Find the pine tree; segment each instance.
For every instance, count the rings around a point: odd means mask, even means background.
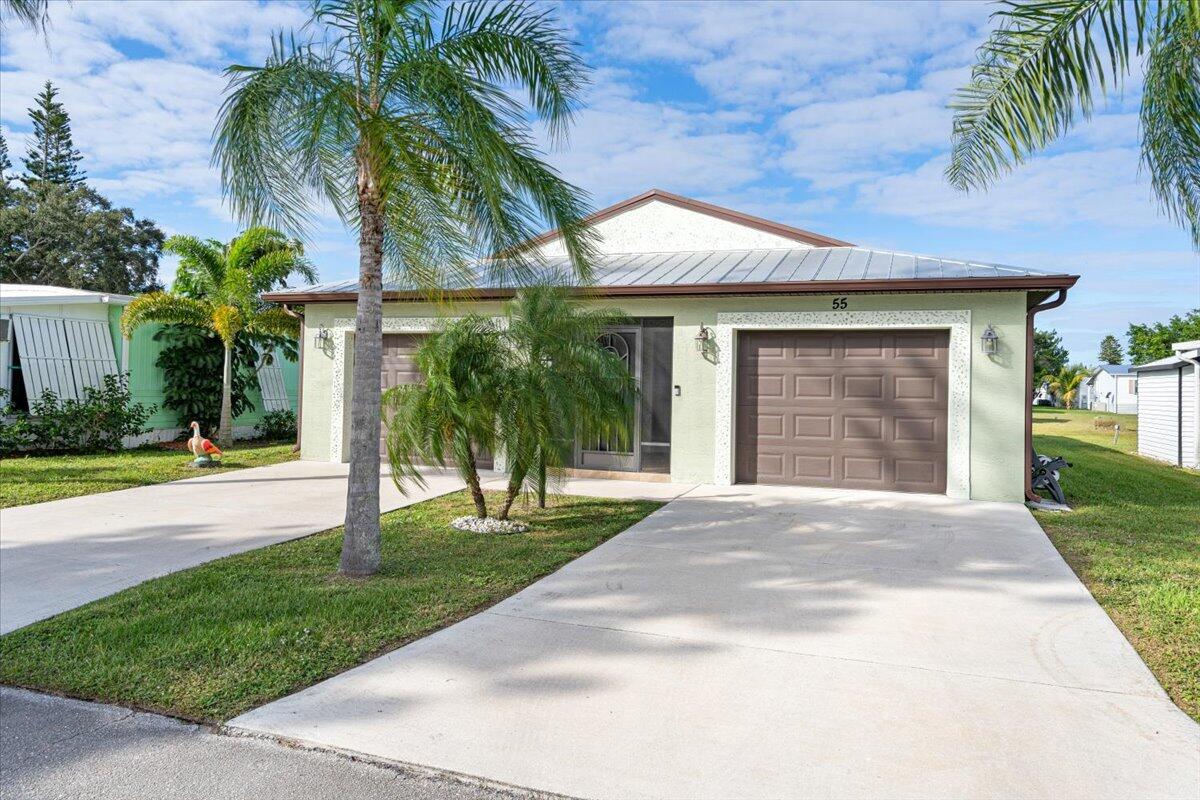
[[[1114,335],[1109,334],[1105,336],[1100,345],[1099,358],[1102,364],[1118,364],[1122,363],[1123,357],[1123,350],[1117,339]]]
[[[26,173],[21,180],[31,188],[37,183],[46,182],[73,187],[82,184],[86,174],[77,166],[83,155],[74,147],[70,127],[70,119],[63,105],[56,100],[58,91],[48,80],[43,90],[36,98],[35,106],[28,110],[34,128],[33,139],[24,162]]]
[[[12,166],[8,153],[7,143],[1,131],[0,134],[0,203],[7,205],[11,191],[8,174]]]

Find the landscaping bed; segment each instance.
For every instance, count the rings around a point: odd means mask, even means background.
[[[5,508],[160,483],[207,474],[190,467],[191,454],[172,445],[146,447],[110,453],[52,456],[13,456],[0,459],[0,508]],[[239,442],[223,457],[222,470],[263,466],[296,459],[292,443],[274,444]]]
[[[1106,415],[1093,412],[1036,409],[1035,414],[1035,446],[1038,453],[1064,457],[1074,465],[1063,473],[1063,485],[1073,512],[1034,514],[1062,555],[1137,650],[1175,702],[1200,722],[1200,475],[1136,456],[1136,418],[1129,415]],[[1119,417],[1123,430],[1114,446],[1112,429],[1095,426],[1095,418]]]
[[[530,532],[504,535],[470,533],[451,529],[448,522],[474,509],[466,492],[458,492],[383,515],[382,572],[364,581],[336,577],[342,528],[222,559],[148,582],[0,638],[0,683],[159,711],[198,720],[222,720],[301,689],[486,608],[576,558],[664,505],[657,502],[553,496],[545,510],[517,505],[512,516],[531,525]]]

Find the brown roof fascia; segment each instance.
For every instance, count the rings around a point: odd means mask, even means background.
[[[853,246],[851,243],[701,201],[657,189],[653,189],[595,212],[584,219],[584,224],[593,225],[637,207],[656,200],[690,210],[815,246],[828,247]],[[558,237],[560,232],[556,229],[529,240],[525,247],[542,245]]]
[[[882,293],[914,293],[972,291],[1049,291],[1068,288],[1076,283],[1078,275],[1048,275],[986,278],[911,279],[785,282],[732,284],[726,283],[646,285],[583,287],[577,290],[580,294],[602,297],[723,296]],[[261,297],[267,301],[297,304],[328,302],[351,302],[356,300],[357,292],[315,292],[311,293],[267,293]],[[515,289],[477,289],[455,292],[446,292],[448,296],[464,300],[490,300],[511,298],[515,293]],[[420,292],[384,292],[384,301],[422,301],[428,298]]]

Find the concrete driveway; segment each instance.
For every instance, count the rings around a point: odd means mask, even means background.
[[[235,728],[581,797],[1196,798],[1200,792],[1200,728],[1172,705],[1122,635],[1072,574],[1024,507],[923,496],[758,487],[705,487],[694,490],[564,569],[482,614],[231,722]]]
[[[271,466],[216,473],[186,480],[0,510],[0,633],[5,633],[150,579],[224,556],[315,533],[343,523],[348,465],[296,460]],[[381,490],[381,506],[386,511],[462,488],[464,484],[452,474],[430,470],[427,488],[402,497],[385,474]]]

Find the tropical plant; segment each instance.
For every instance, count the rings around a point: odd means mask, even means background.
[[[1099,359],[1102,364],[1121,364],[1123,357],[1123,350],[1115,335],[1109,334],[1102,339],[1099,352]]]
[[[299,232],[323,202],[358,232],[360,256],[352,384],[349,485],[340,572],[361,577],[379,570],[379,459],[382,287],[384,262],[400,284],[438,298],[440,289],[470,285],[473,258],[506,251],[515,257],[492,263],[491,270],[519,280],[532,273],[532,250],[520,248],[545,220],[558,228],[576,271],[586,277],[589,254],[583,195],[541,162],[529,124],[540,118],[554,141],[562,140],[584,83],[585,70],[550,7],[516,2],[436,5],[408,0],[318,0],[310,27],[320,38],[300,43],[280,37],[263,67],[230,66],[228,95],[218,118],[214,156],[234,212],[245,218],[266,220]]]
[[[500,387],[505,381],[501,333],[490,319],[472,314],[447,324],[443,329],[427,337],[418,350],[414,362],[424,378],[422,383],[394,386],[382,395],[387,428],[386,440],[393,481],[403,494],[408,484],[425,485],[419,466],[426,463],[445,466],[449,460],[468,486],[479,518],[487,518],[487,508],[478,472],[476,455],[480,448],[494,449],[498,416]]]
[[[178,424],[184,428],[192,421],[198,421],[205,435],[214,435],[220,424],[224,355],[224,344],[213,330],[185,325],[165,325],[152,335],[162,346],[154,364],[162,370],[163,384],[163,406],[176,414]],[[251,393],[260,388],[257,376],[260,357],[256,344],[268,346],[294,360],[296,342],[286,337],[252,337],[247,335],[238,337],[233,347],[230,394],[232,419],[236,419],[254,408]]]
[[[1092,370],[1081,364],[1075,364],[1061,368],[1057,373],[1048,377],[1047,385],[1050,391],[1063,402],[1067,408],[1071,408],[1076,398],[1079,385],[1090,376]]]
[[[999,23],[980,50],[970,81],[954,97],[953,148],[945,176],[958,189],[983,189],[1067,132],[1079,118],[1089,119],[1098,98],[1122,87],[1132,66],[1143,65],[1145,70],[1141,101],[1141,159],[1163,212],[1191,232],[1193,243],[1200,247],[1200,2],[1194,0],[1010,0],[992,15]]]
[[[172,292],[153,292],[139,296],[126,306],[121,318],[122,333],[128,339],[137,327],[145,323],[180,324],[214,331],[224,346],[218,440],[227,447],[232,443],[232,411],[233,349],[240,335],[295,336],[299,329],[298,320],[283,309],[265,304],[257,297],[260,293],[284,284],[290,275],[295,274],[309,281],[315,280],[315,270],[305,258],[301,246],[274,229],[257,227],[246,230],[228,244],[181,235],[171,237],[166,244],[168,250],[180,256],[180,263]]]
[[[0,30],[3,30],[4,23],[8,18],[13,18],[30,27],[40,30],[45,30],[48,19],[49,0],[0,0]]]
[[[524,289],[506,307],[504,378],[500,393],[498,440],[510,471],[506,498],[497,518],[506,519],[516,497],[528,481],[541,507],[545,506],[547,479],[570,464],[575,442],[603,437],[630,437],[637,396],[637,384],[625,362],[597,344],[604,329],[625,319],[619,312],[586,307],[561,288],[541,286]]]

